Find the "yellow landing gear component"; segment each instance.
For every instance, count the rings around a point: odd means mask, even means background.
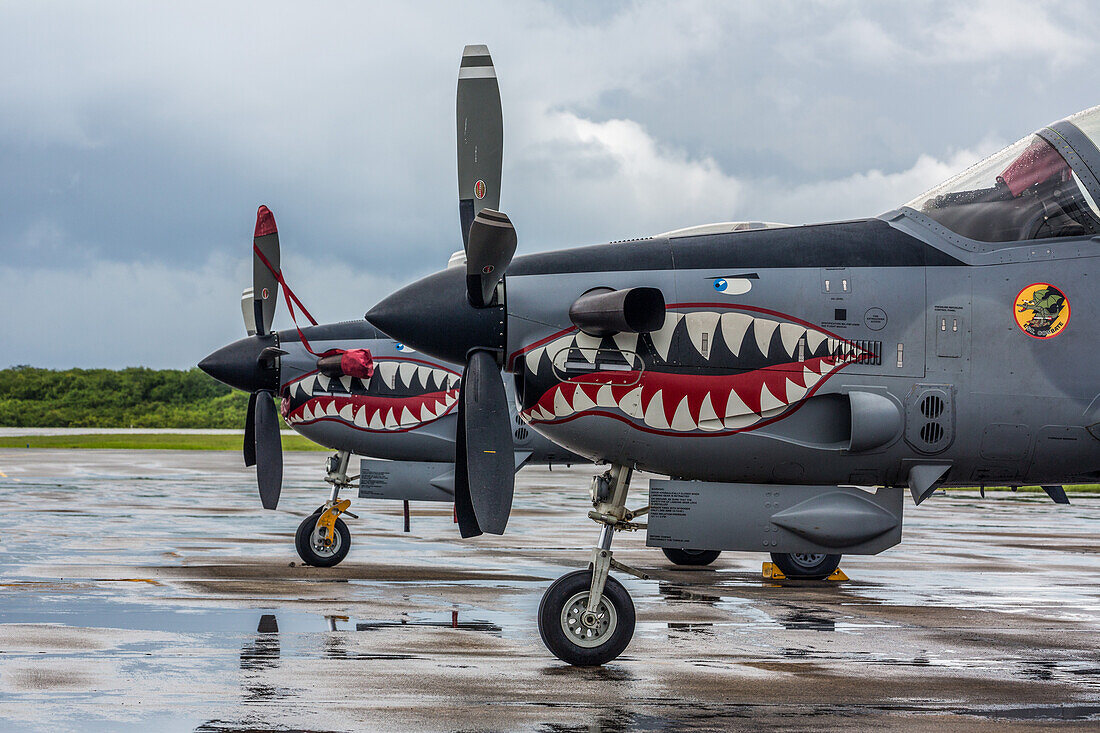
[[[788,578],[773,562],[764,562],[762,565],[762,579],[783,580]],[[830,581],[846,581],[850,579],[843,571],[838,568],[823,580]]]
[[[336,540],[336,535],[335,524],[340,514],[345,512],[350,506],[350,500],[341,500],[327,506],[317,519],[316,525],[317,539],[320,545],[325,548],[332,547]]]

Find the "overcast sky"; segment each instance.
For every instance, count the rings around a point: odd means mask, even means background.
[[[454,92],[463,44],[488,43],[500,80],[506,133],[502,206],[517,226],[520,254],[649,234],[710,221],[757,219],[799,223],[874,215],[895,207],[968,164],[1044,124],[1100,102],[1100,14],[1089,2],[728,2],[207,3],[56,3],[35,0],[0,3],[0,309],[0,365],[190,367],[215,347],[244,335],[238,297],[250,278],[250,240],[258,204],[270,205],[279,223],[285,276],[321,321],[356,319],[394,288],[441,267],[460,248],[455,167]],[[281,308],[275,324],[290,326]]]

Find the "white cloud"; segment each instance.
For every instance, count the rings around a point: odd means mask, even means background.
[[[530,181],[543,182],[533,190],[538,209],[558,212],[581,237],[583,232],[597,235],[577,243],[646,235],[698,223],[727,220],[767,220],[802,223],[871,216],[893,209],[1003,146],[1002,142],[987,138],[972,148],[954,151],[944,159],[922,154],[909,167],[895,172],[872,169],[833,179],[799,182],[770,177],[746,177],[727,173],[711,158],[693,158],[682,150],[661,145],[638,124],[627,120],[591,121],[561,111],[545,116],[546,130],[535,130],[526,147],[516,151],[518,174]],[[531,207],[523,206],[516,223],[520,228]]]

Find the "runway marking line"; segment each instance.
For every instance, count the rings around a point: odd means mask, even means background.
[[[0,478],[5,478],[5,479],[9,478],[5,472],[1,471],[0,472]],[[21,480],[17,478],[12,478],[12,480],[17,482],[21,482]]]

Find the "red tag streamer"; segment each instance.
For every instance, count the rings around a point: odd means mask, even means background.
[[[282,287],[283,295],[300,340],[307,351],[314,356],[322,356],[313,350],[297,321],[293,304],[297,304],[301,311],[308,319],[312,325],[317,326],[317,322],[287,284],[280,270],[276,270],[256,245],[254,243],[253,248],[255,254],[273,275]]]

